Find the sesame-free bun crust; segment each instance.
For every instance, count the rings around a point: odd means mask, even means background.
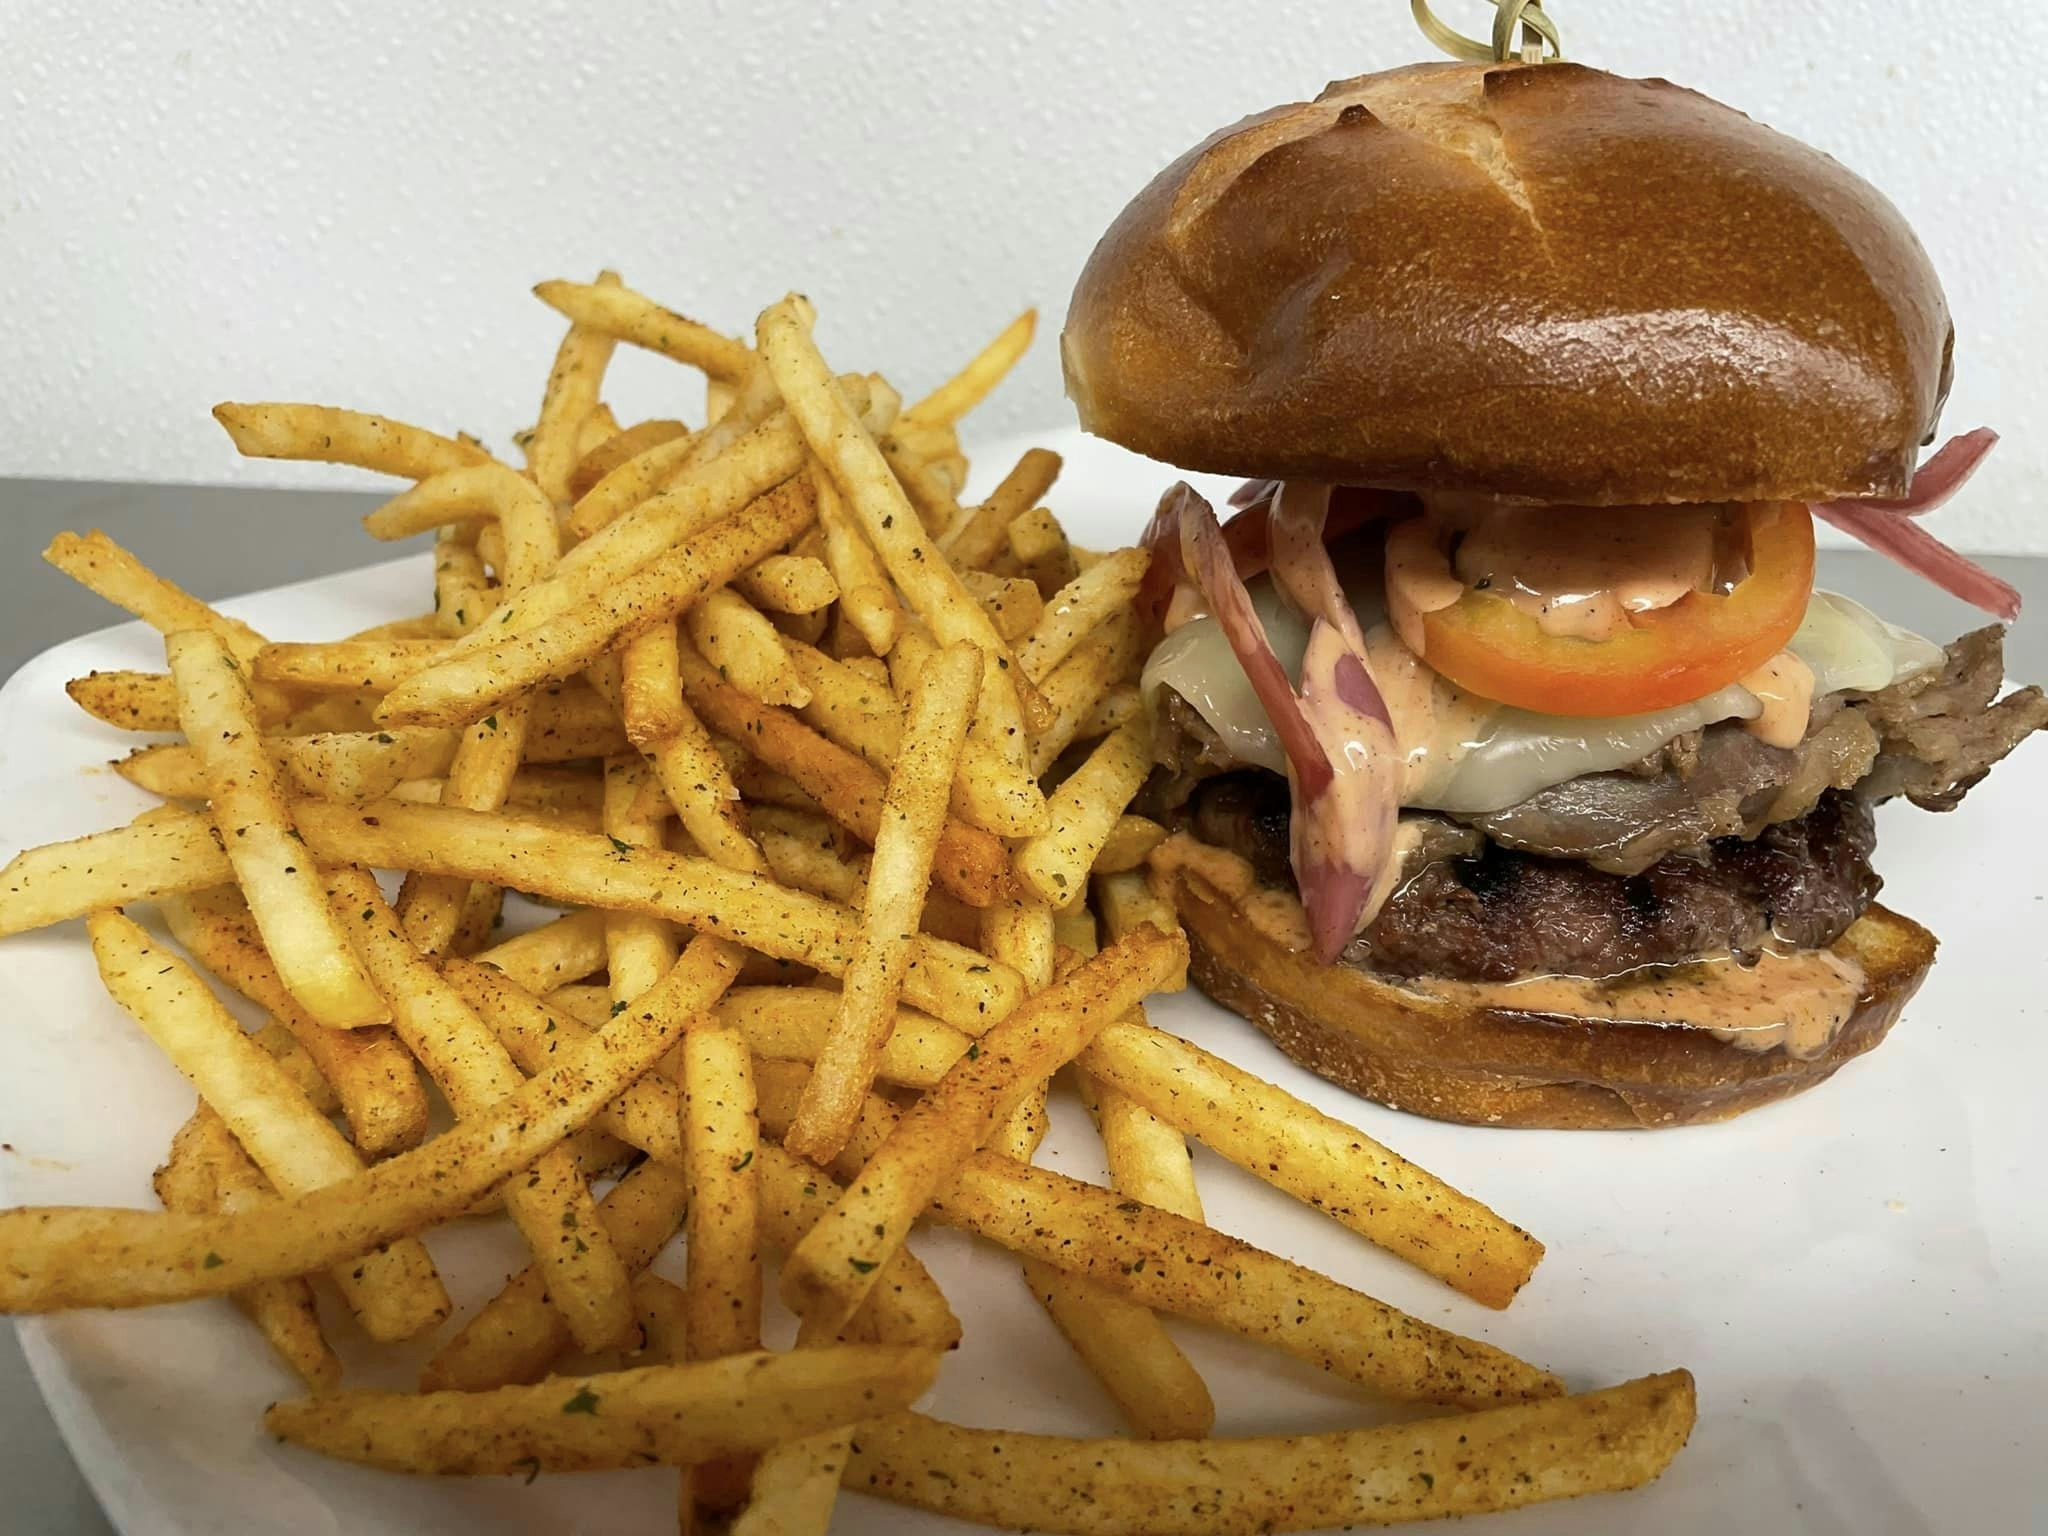
[[[1173,898],[1191,942],[1190,977],[1207,996],[1251,1021],[1295,1061],[1364,1097],[1427,1117],[1464,1123],[1527,1128],[1606,1129],[1663,1127],[1725,1119],[1824,1082],[1844,1064],[1880,1043],[1931,966],[1937,944],[1926,928],[1875,904],[1833,946],[1864,969],[1865,994],[1826,1052],[1808,1061],[1778,1051],[1748,1052],[1697,1029],[1527,1015],[1444,1003],[1274,944],[1224,902],[1212,901],[1182,880],[1173,882]]]
[[[1836,161],[1703,96],[1661,80],[1630,80],[1574,64],[1444,64],[1402,69],[1333,84],[1316,101],[1279,107],[1221,131],[1165,169],[1122,213],[1095,249],[1075,292],[1061,342],[1069,390],[1087,430],[1184,469],[1498,495],[1594,505],[1901,495],[1940,414],[1953,334],[1944,297],[1923,249],[1895,207]]]

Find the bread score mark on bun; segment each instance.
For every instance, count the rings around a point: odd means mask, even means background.
[[[1275,729],[1287,760],[1294,810],[1290,824],[1291,858],[1317,954],[1332,962],[1386,898],[1395,864],[1392,855],[1399,806],[1401,757],[1385,701],[1371,678],[1361,630],[1337,580],[1324,543],[1330,488],[1298,484],[1275,500],[1271,520],[1273,573],[1282,591],[1312,622],[1299,691],[1289,680],[1261,624],[1212,507],[1183,482],[1168,490],[1147,541],[1177,544],[1181,567],[1202,593]]]

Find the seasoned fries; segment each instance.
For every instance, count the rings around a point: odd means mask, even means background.
[[[86,713],[124,730],[165,733],[115,766],[123,782],[170,801],[108,830],[17,852],[0,873],[0,937],[82,917],[105,991],[199,1094],[154,1179],[163,1210],[0,1210],[0,1314],[231,1298],[315,1397],[273,1405],[265,1426],[282,1443],[388,1470],[445,1475],[668,1467],[678,1530],[826,1536],[841,1484],[951,1516],[1104,1536],[1255,1532],[1472,1513],[1647,1482],[1683,1444],[1694,1408],[1683,1371],[1571,1398],[1551,1372],[1204,1225],[1195,1142],[1485,1306],[1507,1306],[1544,1248],[1475,1197],[1226,1059],[1147,1022],[1143,999],[1185,985],[1189,944],[1146,868],[1169,828],[1132,810],[1154,765],[1140,667],[1155,633],[1136,601],[1147,551],[1077,549],[1049,506],[1059,455],[1026,450],[983,504],[966,506],[962,419],[1019,361],[1036,327],[1026,311],[948,380],[908,407],[883,373],[828,367],[801,296],[768,305],[745,343],[603,275],[534,290],[567,321],[519,467],[460,437],[322,404],[222,404],[214,413],[244,454],[354,464],[411,481],[364,520],[378,539],[433,533],[432,589],[341,636],[266,637],[169,583],[101,534],[59,536],[49,562],[166,635],[167,673],[97,672],[65,686]],[[924,1223],[1000,1248],[1138,1438],[1089,1442],[962,1428],[907,1412],[990,1301],[945,1293],[917,1253]],[[1218,1328],[1392,1400],[1457,1410],[1417,1422],[1257,1440],[1211,1439],[1219,1401],[1168,1325],[1179,1318]],[[347,1390],[311,1288],[325,1270],[374,1342],[413,1338],[463,1308],[408,1392]],[[703,373],[703,429],[666,414],[621,427],[603,381],[619,342]],[[509,1221],[529,1253],[452,1299],[420,1238],[446,1222]],[[1099,1131],[1111,1188],[1031,1165],[1073,1088]],[[764,1255],[799,1323],[794,1349],[762,1351]],[[153,902],[188,961],[118,909]],[[218,982],[267,1016],[245,1031],[211,986]]]
[[[274,762],[262,745],[259,725],[238,663],[218,637],[204,631],[180,631],[167,638],[167,656],[178,689],[181,725],[197,750],[213,808],[215,830],[285,986],[317,1021],[338,1028],[380,1023],[391,1017],[388,1006],[367,980],[327,909],[316,870],[293,823]]]

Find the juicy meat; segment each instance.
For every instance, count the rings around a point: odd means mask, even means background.
[[[1723,837],[1628,876],[1603,872],[1581,861],[1536,856],[1477,840],[1470,829],[1436,816],[1406,818],[1414,843],[1400,886],[1374,921],[1345,952],[1343,962],[1380,973],[1495,982],[1538,971],[1599,976],[1726,951],[1752,959],[1768,941],[1803,947],[1823,947],[1841,935],[1875,896],[1881,883],[1868,862],[1875,838],[1869,805],[1856,794],[1829,793],[1803,818],[1766,826],[1756,838]],[[1195,792],[1186,821],[1194,836],[1247,857],[1264,884],[1291,886],[1287,857],[1288,793],[1283,779],[1249,770],[1208,780]]]
[[[1925,809],[1947,810],[2022,739],[2048,724],[2048,700],[2037,687],[2022,688],[1993,704],[2003,680],[2002,631],[1993,625],[1952,642],[1943,667],[1874,694],[1839,694],[1817,701],[1808,736],[1789,751],[1765,745],[1733,722],[1679,740],[1628,771],[1589,775],[1544,789],[1513,807],[1459,818],[1501,844],[1521,851],[1585,861],[1604,872],[1638,874],[1675,852],[1721,837],[1756,837],[1766,826],[1805,817],[1829,791],[1856,787],[1872,801],[1903,794]]]

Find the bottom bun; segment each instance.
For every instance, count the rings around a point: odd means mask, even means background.
[[[1781,1050],[1749,1052],[1699,1029],[1513,1013],[1438,1001],[1273,943],[1225,903],[1195,892],[1188,881],[1175,881],[1173,895],[1191,942],[1191,976],[1203,993],[1254,1023],[1294,1060],[1343,1087],[1397,1109],[1451,1122],[1529,1128],[1602,1129],[1661,1127],[1725,1119],[1816,1085],[1882,1040],[1932,965],[1937,942],[1928,929],[1873,904],[1832,947],[1862,967],[1866,986],[1855,1010],[1822,1054],[1802,1061]]]

